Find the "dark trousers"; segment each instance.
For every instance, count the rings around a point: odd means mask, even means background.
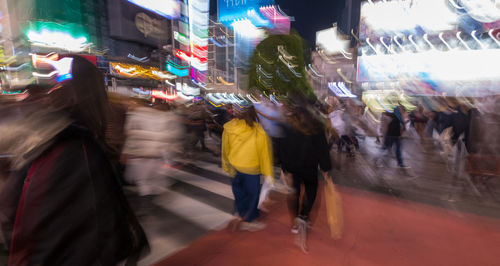
[[[282,138],[272,137],[271,140],[272,140],[273,156],[274,161],[275,165],[279,165],[280,163],[280,158],[279,154],[280,148],[280,143],[282,142]]]
[[[388,150],[390,152],[392,148],[393,145],[395,145],[396,151],[395,151],[398,164],[399,165],[403,165],[403,162],[401,150],[401,139],[400,137],[392,136],[386,136],[385,141],[384,148]]]
[[[339,151],[342,151],[342,147],[345,146],[348,153],[351,153],[351,146],[353,143],[350,137],[346,135],[342,135],[338,142]]]
[[[308,173],[292,174],[293,180],[293,186],[296,192],[288,197],[288,206],[291,213],[293,217],[301,216],[300,217],[306,220],[308,219],[316,197],[318,184],[317,172],[310,172]],[[302,198],[302,204],[299,208],[300,201],[301,185],[304,184],[304,188],[305,194]]]
[[[235,207],[236,211],[241,218],[245,221],[250,222],[255,219],[259,216],[258,204],[260,192],[260,175],[251,175],[238,172],[237,173],[232,182],[232,188],[235,199]]]
[[[206,148],[205,141],[205,132],[206,128],[204,123],[200,125],[196,124],[194,125],[188,125],[187,128],[187,135],[190,136],[190,148],[194,148],[199,141],[201,145],[204,150]]]

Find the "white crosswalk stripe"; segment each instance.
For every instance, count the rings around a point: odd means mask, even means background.
[[[148,237],[151,247],[151,252],[144,258],[139,261],[139,265],[150,265],[180,250],[199,237],[211,230],[223,229],[232,218],[234,196],[233,196],[229,178],[217,164],[199,160],[194,166],[186,166],[179,169],[170,169],[167,176],[172,180],[172,184],[167,192],[154,197],[146,208],[137,195],[130,197],[131,204],[138,215],[141,223]],[[203,172],[210,172],[210,178]],[[129,191],[135,191],[135,188],[128,188]]]

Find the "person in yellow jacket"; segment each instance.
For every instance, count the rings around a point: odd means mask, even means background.
[[[273,179],[273,162],[271,141],[266,133],[258,122],[256,111],[252,105],[248,105],[243,107],[237,105],[234,109],[234,114],[235,118],[225,124],[222,139],[222,164],[223,170],[233,176],[232,188],[235,199],[235,207],[241,230],[256,231],[264,228],[265,224],[254,220],[259,216],[258,204],[260,191],[260,175]]]

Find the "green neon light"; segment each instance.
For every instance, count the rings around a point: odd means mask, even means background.
[[[189,45],[190,41],[189,43],[189,38],[188,38],[183,34],[176,31],[174,31],[174,39],[181,43],[185,45]]]
[[[186,69],[190,67],[188,66],[182,66],[177,64],[170,60],[167,60],[167,64],[168,64],[176,68],[182,69]]]
[[[82,26],[76,24],[68,23],[63,25],[52,22],[37,21],[33,22],[29,22],[24,31],[24,33],[27,38],[33,45],[51,47],[63,49],[70,51],[81,51],[87,48],[89,44],[89,39],[88,34],[84,31]]]

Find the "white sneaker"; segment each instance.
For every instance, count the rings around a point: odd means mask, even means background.
[[[253,222],[241,222],[240,225],[240,230],[244,231],[248,231],[253,232],[259,231],[265,228],[266,226],[266,224],[261,222],[255,221]]]

